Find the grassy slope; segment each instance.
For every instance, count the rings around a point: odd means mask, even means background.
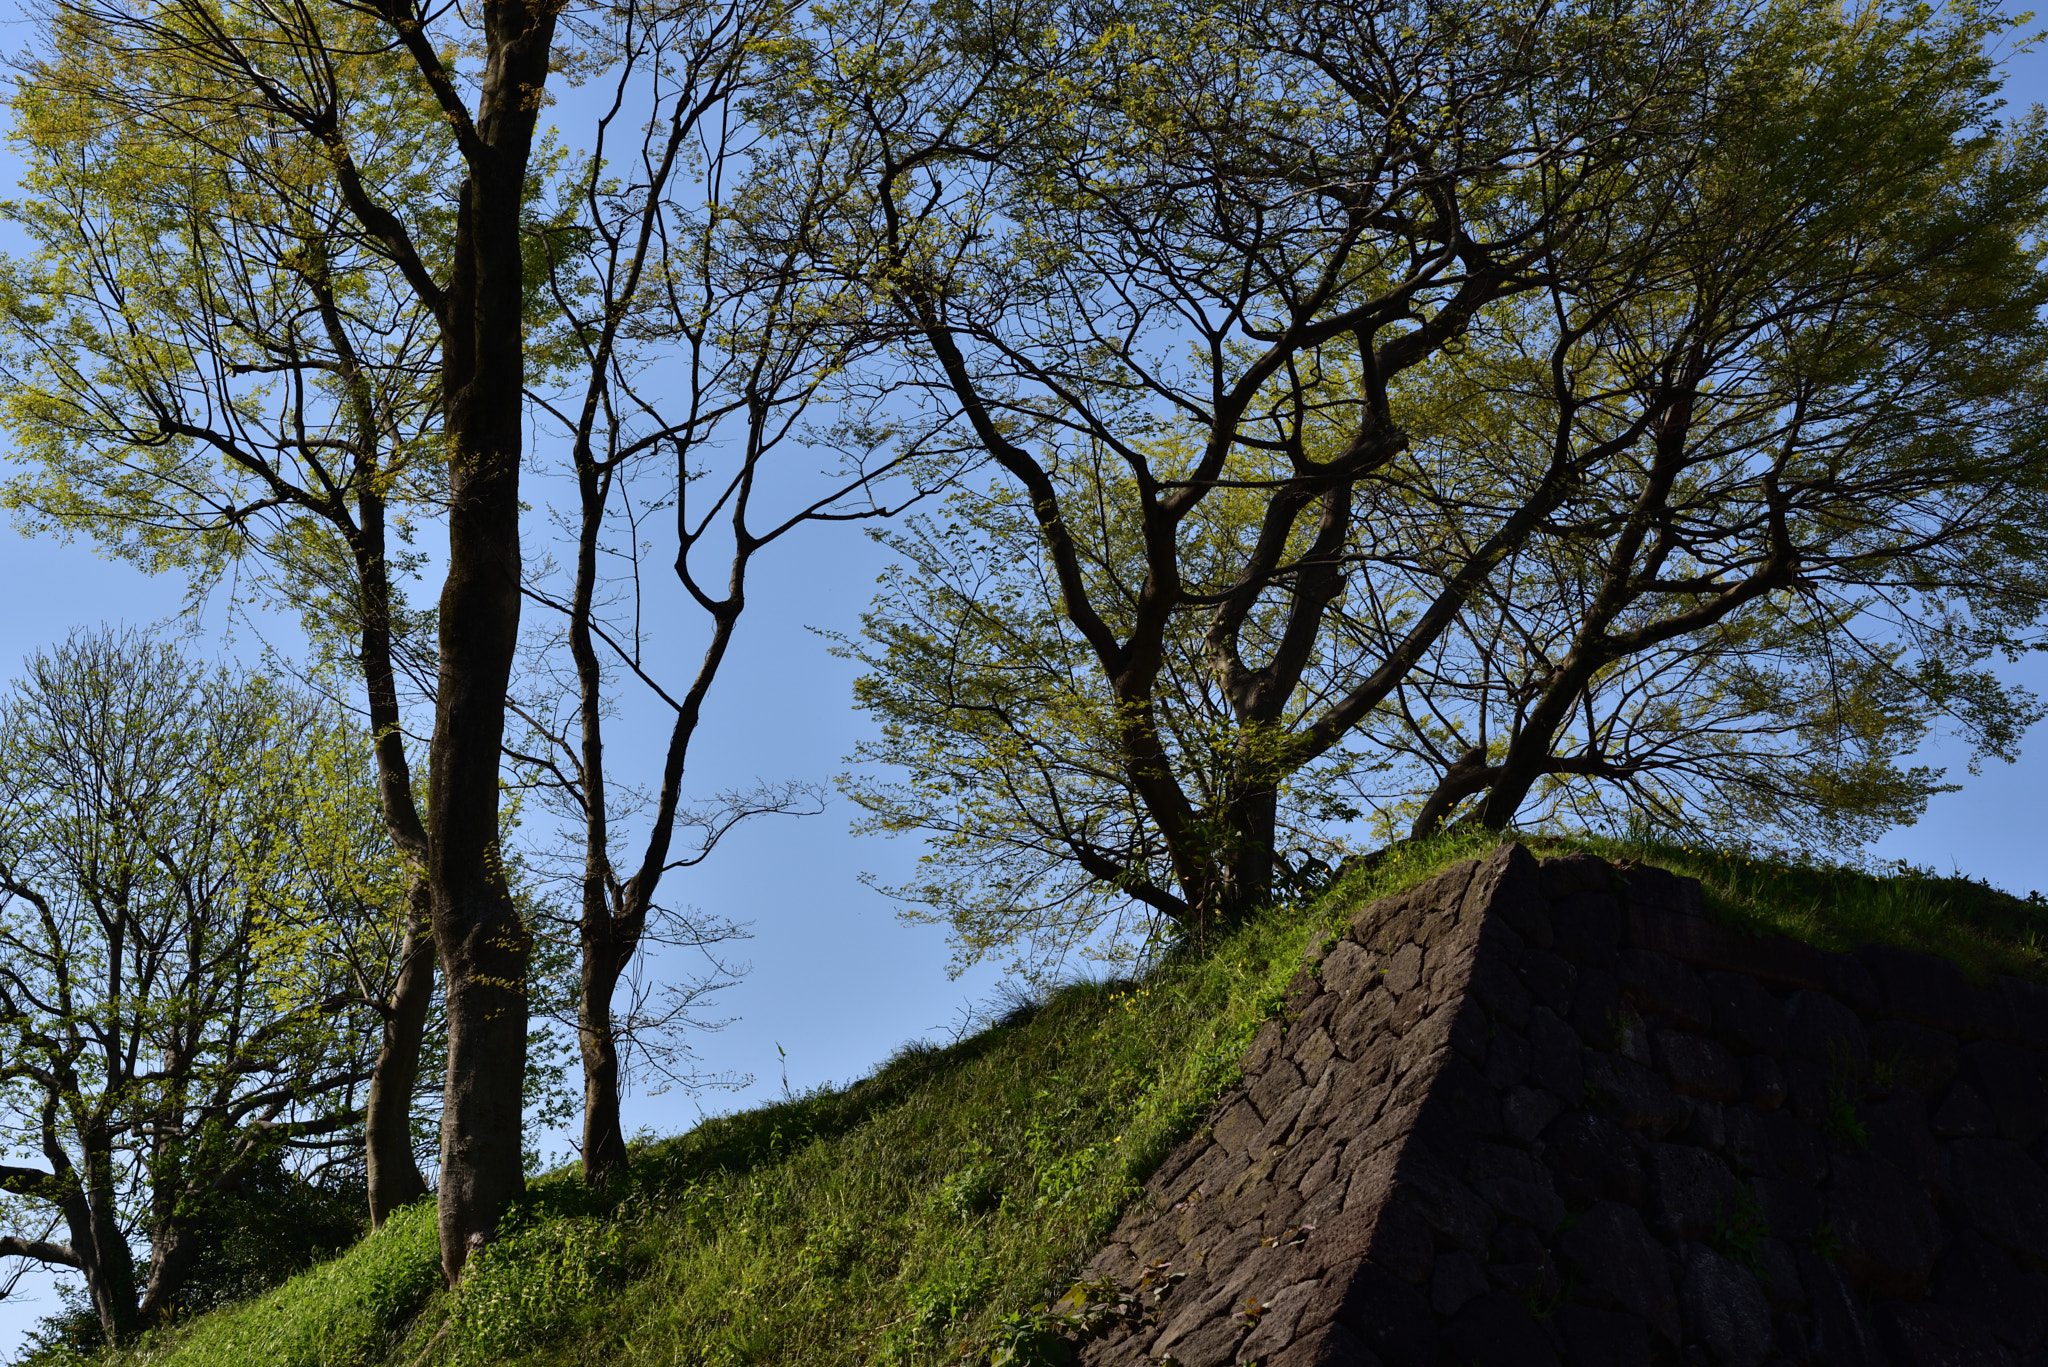
[[[488,1363],[659,1365],[949,1363],[1006,1314],[1056,1295],[1154,1165],[1231,1083],[1248,1038],[1276,1007],[1305,947],[1368,898],[1409,885],[1494,843],[1466,838],[1399,853],[1306,911],[1276,912],[1131,984],[1083,984],[950,1049],[908,1047],[867,1080],[719,1120],[637,1151],[630,1189],[598,1202],[567,1173],[547,1177],[455,1297],[439,1292],[431,1208],[415,1207],[355,1249],[255,1300],[207,1315],[107,1360],[125,1367],[348,1367]],[[1912,874],[1883,879],[1684,848],[1533,839],[1543,853],[1586,847],[1608,857],[1642,859],[1702,878],[1717,918],[1837,947],[1878,939],[1950,954],[1977,976],[2000,970],[2048,980],[2048,911],[1969,881]]]

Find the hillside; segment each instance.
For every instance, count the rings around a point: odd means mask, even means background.
[[[386,1363],[943,1364],[983,1355],[1019,1367],[1045,1359],[1028,1310],[1057,1296],[1101,1241],[1144,1178],[1230,1085],[1258,1025],[1276,1010],[1304,952],[1364,901],[1411,885],[1496,843],[1466,839],[1401,851],[1350,878],[1312,908],[1278,911],[1130,983],[1078,984],[951,1048],[908,1047],[867,1080],[702,1125],[688,1134],[639,1149],[629,1188],[594,1201],[568,1173],[546,1177],[456,1297],[438,1291],[431,1208],[416,1207],[352,1250],[258,1298],[178,1326],[106,1361],[184,1366],[373,1367]],[[1978,978],[1997,971],[2048,981],[2048,909],[1965,880],[1908,871],[1886,878],[1683,848],[1530,840],[1545,854],[1577,847],[1702,878],[1716,920],[1837,948],[1874,940],[1945,953]]]

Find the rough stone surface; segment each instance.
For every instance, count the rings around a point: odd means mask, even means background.
[[[1206,1127],[1165,1159],[1091,1267],[1131,1287],[1161,1262],[1181,1276],[1138,1324],[1080,1345],[1083,1367],[1466,1367],[2048,1367],[2048,988],[2010,978],[1976,987],[1944,960],[1877,947],[1846,956],[1733,931],[1708,918],[1696,884],[1648,866],[1612,866],[1585,854],[1544,860],[1514,845],[1357,911],[1346,935],[1295,980],[1283,1015],[1254,1036],[1240,1087],[1221,1100]]]

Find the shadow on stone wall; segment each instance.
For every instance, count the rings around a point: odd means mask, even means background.
[[[1091,1266],[1134,1292],[1144,1317],[1082,1347],[1087,1367],[1173,1362],[1183,1367],[1382,1367],[1821,1363],[1857,1367],[2048,1367],[2048,989],[2008,978],[1976,988],[1945,960],[1880,947],[1838,956],[1785,940],[1742,937],[1706,919],[1696,882],[1582,855],[1539,861],[1517,844],[1360,910],[1348,933],[1297,978],[1284,1017],[1266,1024],[1208,1128],[1168,1157]]]

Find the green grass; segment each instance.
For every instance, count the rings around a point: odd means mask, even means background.
[[[1787,857],[1728,851],[1657,841],[1524,836],[1525,841],[1539,854],[1581,848],[1615,860],[1634,859],[1700,879],[1710,915],[1726,924],[1757,934],[1781,934],[1825,949],[1844,951],[1878,942],[1940,955],[1955,961],[1971,979],[1981,982],[2001,973],[2048,983],[2048,904],[2017,897],[1978,879],[1903,866],[1885,875],[1838,865],[1798,862]]]
[[[629,1183],[599,1200],[566,1172],[541,1179],[455,1296],[439,1291],[431,1209],[417,1206],[351,1251],[259,1298],[195,1319],[105,1359],[106,1367],[453,1367],[485,1363],[689,1367],[956,1363],[1007,1316],[1060,1295],[1164,1153],[1193,1130],[1228,1085],[1251,1035],[1276,1009],[1306,947],[1331,933],[1358,904],[1493,848],[1493,837],[1452,834],[1425,847],[1400,849],[1307,909],[1277,910],[1166,963],[1136,983],[1077,984],[953,1047],[908,1046],[867,1080],[704,1123],[686,1135],[636,1147]],[[1953,954],[1970,969],[2048,977],[2041,941],[2045,910],[1967,880],[1866,875],[1637,842],[1528,838],[1545,853],[1579,848],[1656,863],[1703,878],[1712,914],[1751,931],[1782,931],[1835,948],[1874,938]]]

